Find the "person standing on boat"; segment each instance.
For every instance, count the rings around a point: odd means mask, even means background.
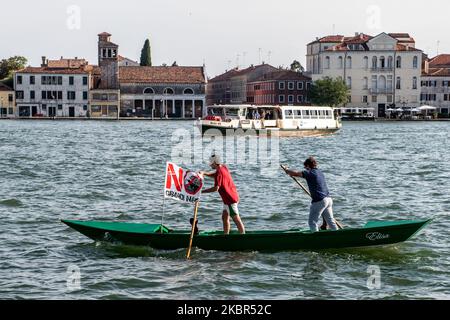
[[[300,177],[306,179],[312,198],[312,203],[310,207],[309,224],[310,230],[313,232],[319,232],[319,225],[322,215],[331,230],[338,230],[338,227],[334,218],[332,209],[333,203],[324,175],[321,170],[318,169],[318,164],[314,157],[309,157],[304,163],[305,171],[299,172],[288,170],[285,172],[292,177]]]
[[[203,172],[199,172],[202,175],[216,179],[214,187],[202,191],[203,194],[218,192],[222,199],[224,204],[222,213],[223,229],[225,234],[229,234],[231,228],[230,221],[230,217],[232,218],[238,229],[241,234],[245,234],[245,227],[240,217],[238,208],[239,196],[237,190],[227,166],[221,163],[220,157],[217,155],[212,155],[210,158],[210,167],[216,171],[211,173]]]

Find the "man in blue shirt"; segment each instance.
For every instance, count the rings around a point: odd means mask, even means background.
[[[306,179],[312,198],[312,203],[310,208],[309,225],[311,232],[319,232],[319,222],[322,216],[331,230],[339,230],[333,215],[333,201],[330,195],[324,175],[318,168],[317,162],[314,157],[309,157],[304,163],[305,170],[301,172],[297,172],[290,170],[285,171],[292,177],[300,177]]]

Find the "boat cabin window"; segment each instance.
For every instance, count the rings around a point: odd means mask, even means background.
[[[311,118],[313,119],[317,119],[318,117],[318,110],[312,110],[311,113]]]
[[[208,115],[219,116],[223,116],[223,109],[221,108],[209,108],[208,111]]]
[[[285,110],[285,118],[290,119],[292,119],[293,115],[293,111],[291,110]]]
[[[238,109],[227,109],[226,112],[226,116],[233,117],[238,117],[240,114],[240,110]]]
[[[302,111],[300,110],[294,110],[294,119],[301,119],[302,117]]]
[[[310,110],[302,110],[303,119],[304,118],[309,119],[310,117]]]
[[[325,110],[319,110],[319,119],[325,119],[326,113],[325,115]]]

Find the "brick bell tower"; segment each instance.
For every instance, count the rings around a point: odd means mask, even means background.
[[[99,87],[101,89],[119,89],[119,56],[118,52],[119,46],[111,42],[111,34],[104,32],[98,35],[98,64],[101,70],[101,81]]]

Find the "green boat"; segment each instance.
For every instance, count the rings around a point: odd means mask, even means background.
[[[202,231],[193,237],[193,246],[205,250],[232,251],[282,251],[320,249],[354,248],[389,245],[406,241],[418,232],[432,220],[389,221],[384,222],[376,221],[368,222],[363,228],[347,228],[337,231],[322,231],[315,233],[296,229],[281,231],[250,231],[243,235],[235,232],[225,236],[222,231]],[[61,220],[65,224],[86,236],[96,241],[102,241],[125,245],[148,246],[155,249],[168,250],[175,250],[189,247],[191,230],[172,230],[160,224],[144,224],[113,222],[83,221]]]

